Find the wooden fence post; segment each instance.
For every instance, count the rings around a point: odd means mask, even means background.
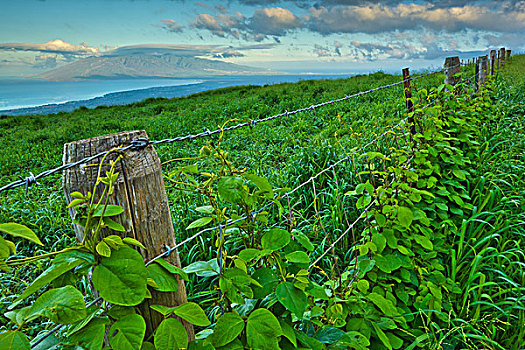
[[[412,98],[411,85],[410,80],[411,82],[409,68],[405,68],[403,69],[402,69],[404,85],[404,93],[407,103],[407,109],[408,113],[412,113],[413,111],[413,103],[411,99]],[[415,125],[415,121],[413,115],[408,116],[408,123],[410,126],[411,133],[413,136],[416,132]]]
[[[509,60],[511,55],[511,50],[509,49],[510,50],[506,50],[506,60]]]
[[[490,74],[493,75],[495,74],[496,55],[496,50],[491,50],[490,53],[490,61],[491,59],[490,66]]]
[[[488,57],[486,54],[485,56],[481,56],[479,59],[479,87],[481,90],[481,87],[485,85],[487,72],[488,68]]]
[[[480,64],[479,57],[475,59],[475,76],[474,87],[475,91],[478,91],[479,83],[480,69]]]
[[[456,85],[459,81],[459,77],[454,77],[455,73],[460,73],[461,69],[458,55],[453,57],[447,57],[444,65],[446,78],[445,80],[445,84],[447,84]]]
[[[114,193],[110,198],[110,204],[121,205],[125,212],[113,219],[123,225],[126,231],[120,233],[120,237],[132,237],[143,243],[147,250],[139,249],[146,262],[165,251],[164,244],[172,247],[176,244],[171,216],[162,175],[160,160],[155,150],[151,145],[141,150],[130,150],[126,151],[123,159],[117,163],[116,170],[119,174]],[[137,138],[147,138],[146,131],[132,131],[107,135],[65,144],[64,149],[63,162],[68,163],[77,161],[85,157],[123,145],[128,145]],[[179,288],[177,292],[152,292],[152,298],[140,304],[139,309],[147,324],[146,339],[163,319],[161,314],[150,309],[150,305],[156,304],[170,306],[175,306],[188,302],[184,282],[178,279]],[[97,177],[98,166],[72,168],[63,173],[63,188],[68,204],[72,200],[70,193],[78,191],[84,194],[93,190]],[[178,252],[174,251],[166,260],[179,267],[181,266]],[[194,339],[194,332],[192,324],[182,321],[190,339]],[[76,236],[80,241],[84,237],[83,227],[75,225]],[[95,196],[95,200],[102,195],[103,186],[98,186]],[[106,158],[105,163],[116,158],[116,154],[111,154]],[[110,167],[103,166],[102,175]],[[70,213],[73,218],[74,212],[71,208]],[[102,161],[98,158],[93,163]]]
[[[499,53],[499,60],[498,67],[500,68],[502,66],[505,59],[505,48],[500,48]]]

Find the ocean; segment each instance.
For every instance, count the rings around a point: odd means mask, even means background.
[[[262,85],[313,79],[333,79],[347,77],[352,75],[301,75],[266,75],[244,76],[223,76],[210,78],[180,79],[133,79],[111,80],[93,80],[58,82],[33,79],[0,79],[0,115],[13,115],[46,114],[64,112],[70,112],[82,106],[89,108],[94,108],[101,105],[109,105],[126,104],[141,101],[147,98],[156,97],[172,98],[189,95],[194,93],[226,87],[242,85]]]

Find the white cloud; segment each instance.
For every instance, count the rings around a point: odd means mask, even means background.
[[[23,51],[35,51],[53,53],[65,55],[86,56],[99,54],[99,49],[88,45],[87,43],[82,43],[78,45],[65,42],[59,39],[55,39],[44,43],[0,43],[0,50]]]

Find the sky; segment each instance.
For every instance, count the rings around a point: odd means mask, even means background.
[[[351,73],[356,71],[395,70],[404,67],[420,68],[441,66],[446,56],[459,55],[464,58],[487,54],[487,50],[503,47],[518,52],[525,51],[525,1],[502,0],[475,1],[455,0],[406,1],[346,0],[289,1],[285,0],[236,0],[214,1],[164,0],[2,0],[0,15],[0,76],[23,76],[49,70],[89,56],[124,55],[135,53],[158,54],[174,53],[178,55],[216,59],[278,71]]]

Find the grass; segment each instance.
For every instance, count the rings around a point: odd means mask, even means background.
[[[525,56],[516,56],[499,73],[501,79],[495,102],[499,119],[488,122],[476,136],[480,144],[474,176],[470,181],[468,190],[474,209],[450,244],[454,247],[446,264],[447,274],[460,285],[454,315],[440,315],[449,320],[446,328],[426,312],[420,315],[426,336],[421,338],[421,344],[435,349],[498,348],[521,349],[525,344],[525,298],[525,261],[523,251],[525,208],[524,194],[525,140],[523,118],[525,107]],[[46,116],[0,117],[0,140],[4,148],[0,158],[0,185],[30,173],[37,173],[59,165],[64,143],[119,131],[145,129],[152,140],[201,132],[205,128],[213,129],[231,120],[247,121],[333,99],[401,80],[400,76],[376,73],[371,75],[338,80],[312,81],[261,87],[245,86],[221,89],[175,99],[151,99],[125,106],[101,107],[91,110],[81,108],[73,112]],[[347,101],[263,124],[251,129],[245,128],[226,133],[222,146],[230,153],[234,163],[268,178],[274,187],[293,188],[345,155],[345,151],[365,144],[406,116],[403,88],[397,86]],[[314,182],[315,188],[309,185],[296,192],[291,204],[298,227],[315,242],[314,260],[340,235],[344,226],[356,218],[355,201],[343,194],[360,183],[358,173],[364,163],[361,159],[356,166],[346,163]],[[15,221],[29,226],[41,237],[48,252],[74,244],[74,236],[61,189],[60,175],[54,175],[41,181],[42,185],[31,187],[27,196],[21,188],[0,196],[0,222]],[[200,196],[181,192],[168,184],[167,189],[178,242],[190,235],[184,228],[200,215],[193,208],[205,203]],[[46,262],[19,270],[14,275],[0,274],[0,312],[31,282],[32,277],[45,269]],[[360,237],[362,226],[357,226],[355,231],[321,261],[331,277],[340,275],[352,257],[353,235]],[[216,256],[212,237],[203,236],[180,250],[183,266],[198,260],[208,260]],[[203,139],[156,147],[162,161],[195,156],[210,140]],[[189,298],[209,307],[208,311],[213,313],[213,298],[216,292],[210,290],[210,281],[193,275],[188,287]],[[415,87],[420,90],[439,85],[445,76],[438,74],[418,80]],[[384,152],[394,145],[395,138],[377,142],[373,149]],[[186,162],[168,162],[162,169],[168,175]],[[19,255],[38,254],[22,242],[18,244]],[[237,251],[243,243],[232,239],[226,243],[229,251]],[[316,276],[321,283],[323,276]]]

